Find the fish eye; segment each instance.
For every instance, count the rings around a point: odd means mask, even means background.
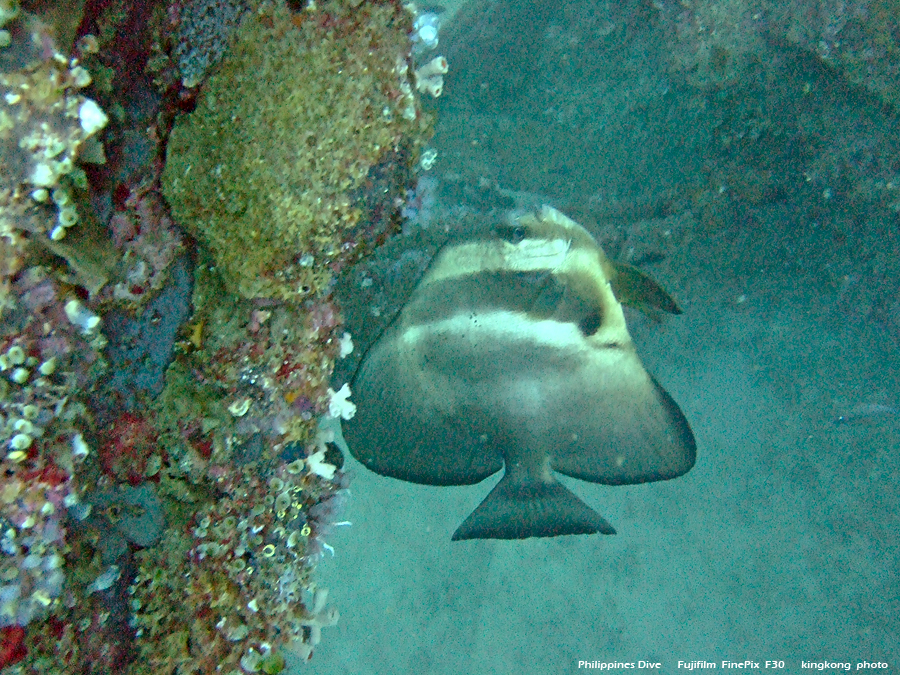
[[[527,228],[521,225],[503,225],[497,227],[497,233],[499,237],[514,244],[518,244],[526,238],[528,234]]]

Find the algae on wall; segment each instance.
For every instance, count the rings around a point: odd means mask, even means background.
[[[410,14],[396,4],[364,4],[341,13],[294,14],[279,4],[251,14],[244,20],[231,51],[205,86],[195,111],[178,122],[171,135],[162,187],[178,222],[210,248],[230,288],[248,298],[263,297],[298,300],[326,291],[334,267],[361,238],[367,224],[361,205],[365,182],[373,168],[384,162],[415,161],[397,150],[411,138],[423,137],[426,131],[421,116],[404,114],[402,90],[407,77],[405,56],[409,51]]]

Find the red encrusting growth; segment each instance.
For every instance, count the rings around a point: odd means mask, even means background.
[[[110,477],[120,481],[126,481],[134,487],[144,481],[149,457],[158,452],[157,437],[150,420],[126,411],[118,417],[103,435],[99,451],[99,455],[103,469]]]
[[[0,668],[4,668],[19,662],[27,655],[27,651],[24,645],[24,637],[25,633],[23,627],[16,625],[12,625],[0,629]]]

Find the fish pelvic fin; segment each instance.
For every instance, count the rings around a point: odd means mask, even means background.
[[[472,539],[522,539],[532,537],[550,537],[575,534],[616,534],[615,530],[611,524],[590,508],[570,491],[554,479],[513,480],[508,472],[481,503],[458,528],[452,536],[453,541]]]

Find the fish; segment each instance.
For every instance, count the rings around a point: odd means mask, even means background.
[[[833,424],[837,426],[847,426],[854,425],[864,422],[868,422],[894,418],[900,414],[900,408],[890,405],[871,403],[856,404],[852,409],[837,417],[833,420]]]
[[[687,473],[696,462],[696,443],[689,424],[676,402],[644,368],[628,330],[622,306],[612,290],[617,271],[592,235],[578,223],[548,205],[536,211],[481,219],[450,232],[423,232],[418,239],[406,237],[343,279],[335,293],[357,348],[354,357],[335,369],[335,386],[348,382],[357,409],[354,417],[340,421],[349,453],[376,474],[420,484],[443,486],[475,485],[503,470],[500,481],[456,530],[451,539],[518,539],[579,534],[616,534],[613,526],[557,480],[555,473],[603,485],[625,485],[672,479]],[[631,273],[629,287],[642,286]],[[656,304],[675,303],[666,297]]]

